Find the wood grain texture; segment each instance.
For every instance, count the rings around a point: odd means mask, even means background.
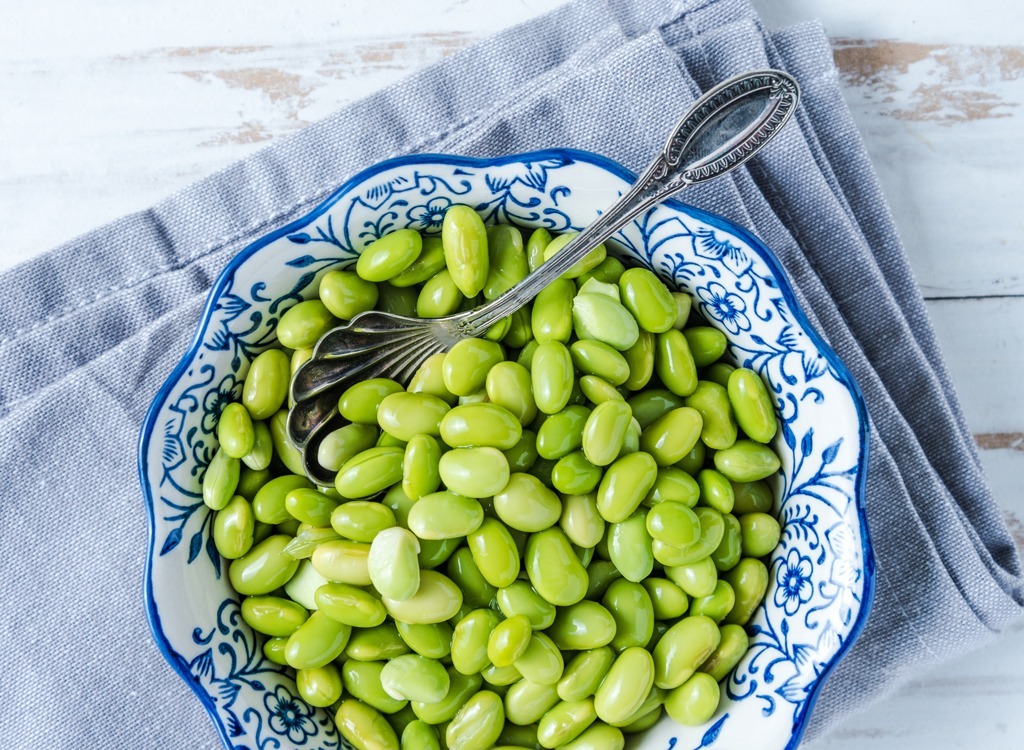
[[[557,7],[563,0],[376,0],[372,3],[314,0],[297,7],[229,0],[178,0],[173,6],[106,0],[100,4],[47,0],[16,4],[3,0],[5,12],[0,35],[0,271],[130,211],[138,210],[345,105],[501,29]],[[972,3],[920,0],[752,0],[770,27],[820,17],[832,37],[844,91],[891,206],[991,484],[1018,545],[1024,547],[1024,394],[1016,383],[1024,369],[1024,190],[1024,21],[1014,0],[978,0]],[[953,748],[1024,749],[1024,628],[1017,628],[990,647],[911,682],[890,699],[853,718],[813,750],[947,750]]]

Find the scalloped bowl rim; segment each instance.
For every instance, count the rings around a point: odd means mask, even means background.
[[[228,261],[211,286],[193,337],[185,353],[158,390],[145,415],[138,440],[138,469],[149,522],[147,551],[143,585],[147,618],[156,644],[166,660],[198,697],[212,719],[225,746],[232,746],[231,739],[208,693],[201,688],[166,639],[152,590],[152,570],[156,540],[156,524],[153,494],[148,480],[148,448],[158,415],[172,388],[183,375],[200,348],[220,296],[241,264],[264,247],[306,225],[325,213],[345,195],[379,173],[401,166],[441,162],[478,169],[552,158],[560,158],[591,163],[631,183],[636,181],[637,175],[608,157],[580,149],[554,148],[488,158],[429,153],[400,156],[382,161],[352,176],[310,211],[248,244]],[[802,709],[794,719],[794,727],[786,750],[798,746],[823,686],[834,669],[860,635],[871,611],[875,592],[875,565],[865,507],[866,481],[868,469],[869,423],[862,392],[849,370],[812,325],[798,303],[787,273],[772,251],[751,231],[725,218],[673,198],[665,201],[664,205],[682,210],[717,228],[742,238],[769,267],[794,318],[804,329],[816,349],[834,369],[837,378],[849,391],[857,413],[860,444],[860,466],[854,490],[854,507],[859,521],[864,580],[860,608],[846,638],[810,688]]]

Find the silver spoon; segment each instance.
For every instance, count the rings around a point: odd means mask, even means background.
[[[336,473],[324,469],[317,460],[318,445],[329,432],[346,423],[337,412],[339,395],[355,382],[374,377],[388,377],[405,384],[427,357],[448,349],[460,339],[482,335],[492,325],[530,302],[546,285],[627,224],[686,187],[718,178],[746,161],[772,139],[792,116],[800,95],[796,81],[781,71],[767,70],[747,73],[728,80],[706,92],[674,127],[664,147],[630,189],[559,252],[502,296],[470,311],[434,319],[422,319],[375,311],[360,313],[347,324],[327,332],[317,344],[312,358],[296,371],[291,384],[292,407],[286,424],[289,437],[302,452],[304,469],[311,480],[322,485],[332,485]]]

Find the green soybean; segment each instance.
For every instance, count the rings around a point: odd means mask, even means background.
[[[652,538],[647,530],[646,513],[640,509],[624,520],[610,525],[607,539],[608,552],[612,562],[625,579],[636,583],[651,574],[655,561]]]
[[[321,586],[330,582],[312,566],[311,560],[303,559],[298,562],[297,570],[284,586],[284,592],[294,601],[300,604],[308,610],[315,610],[317,606],[315,600],[315,591]],[[287,544],[285,548],[287,555]]]
[[[317,451],[317,459],[321,466],[330,471],[338,471],[346,462],[359,453],[374,446],[378,437],[378,431],[375,425],[352,423],[331,432],[320,442]]]
[[[380,503],[368,501],[350,501],[337,506],[330,515],[330,523],[334,530],[340,535],[352,541],[370,543],[381,531],[396,526],[396,516],[389,507]]]
[[[235,492],[251,502],[258,490],[273,478],[269,469],[255,470],[243,465],[240,469],[239,480]],[[256,423],[262,425],[265,423]]]
[[[729,375],[727,388],[728,396],[739,426],[749,438],[761,443],[769,443],[774,437],[777,430],[777,424],[770,396],[760,376],[755,372],[746,368],[738,368]]]
[[[281,597],[265,595],[263,596],[251,596],[244,599],[241,605],[241,614],[244,621],[254,630],[272,637],[288,637],[308,619],[309,614],[305,608],[293,601]]]
[[[471,497],[465,497],[449,491],[439,491],[425,496],[413,505],[409,513],[408,520],[409,527],[419,538],[432,540],[464,537],[479,528],[484,518],[483,510],[479,502]]]
[[[702,436],[703,420],[699,412],[689,407],[681,407],[673,409],[657,419],[643,430],[640,440],[640,449],[651,454],[660,467],[670,466],[681,460],[693,447]]]
[[[427,280],[420,290],[415,303],[416,314],[422,318],[434,318],[446,316],[457,312],[464,301],[464,295],[458,287],[450,271],[446,268],[441,270]]]
[[[415,720],[406,725],[401,735],[401,750],[440,750],[440,744],[437,732],[432,726],[420,720]]]
[[[256,519],[264,523],[273,524],[281,523],[292,518],[286,507],[287,495],[295,489],[313,489],[312,483],[303,476],[290,475],[278,477],[267,482],[256,494],[253,500],[253,509]]]
[[[439,701],[431,703],[414,701],[410,704],[419,719],[431,725],[438,725],[452,720],[460,708],[466,703],[469,698],[479,690],[482,680],[479,674],[465,675],[450,667],[448,671],[450,686],[447,695]]]
[[[422,240],[421,252],[413,262],[403,271],[388,281],[393,287],[404,288],[424,283],[445,268],[445,262],[442,242],[438,236],[424,236]]]
[[[422,656],[433,659],[444,659],[450,655],[453,632],[453,627],[447,622],[424,624],[413,624],[401,622],[395,622],[396,626],[402,638],[414,652]]]
[[[502,699],[492,691],[484,690],[474,695],[461,706],[446,728],[445,736],[449,750],[490,750],[498,738],[504,725],[505,717]]]
[[[582,447],[587,460],[595,466],[608,466],[618,457],[625,439],[632,415],[631,407],[623,401],[609,400],[597,405],[587,418],[582,433]]]
[[[767,483],[761,479],[753,482],[733,482],[734,496],[734,504],[733,513],[737,516],[753,512],[769,512],[773,505],[773,497],[772,492]]]
[[[375,447],[363,451],[347,461],[339,471],[335,479],[335,487],[342,497],[354,499],[365,498],[383,490],[402,480],[402,462],[404,455],[404,449],[399,447]]]
[[[436,436],[440,434],[440,423],[450,410],[449,405],[438,397],[422,393],[396,392],[386,396],[381,400],[377,412],[377,421],[382,430],[405,443],[420,434]]]
[[[515,660],[514,665],[523,677],[535,683],[554,686],[560,679],[564,670],[564,660],[561,652],[548,635],[541,632],[534,631],[524,652]]]
[[[545,418],[537,431],[536,445],[538,454],[542,457],[548,459],[558,459],[581,447],[585,426],[592,412],[588,408],[578,405],[570,405],[560,411]]]
[[[727,347],[727,340],[725,334],[715,328],[708,326],[691,326],[682,331],[687,340],[696,365],[701,368],[712,364],[724,354]]]
[[[351,634],[351,627],[335,620],[323,612],[317,611],[312,613],[307,620],[289,636],[285,651],[285,657],[289,665],[297,669],[309,669],[321,667],[329,663],[342,654]]]
[[[766,513],[755,512],[743,515],[739,519],[741,534],[741,542],[743,554],[749,557],[763,557],[771,553],[777,547],[781,534],[781,530],[778,520]]]
[[[493,496],[494,511],[501,520],[510,527],[525,532],[538,532],[549,528],[558,522],[562,511],[561,503],[558,496],[544,485],[535,475],[523,473],[510,474],[505,486]]]
[[[686,339],[682,332],[674,328],[666,332],[657,334],[655,340],[654,368],[665,387],[675,395],[686,397],[696,390],[698,383],[696,365]]]
[[[635,452],[618,459],[608,467],[599,485],[597,499],[597,507],[603,518],[610,522],[622,522],[634,512],[653,485],[657,477],[657,464],[651,455],[643,452]]]
[[[519,615],[525,616],[529,620],[532,630],[543,630],[550,626],[554,619],[556,612],[555,607],[544,599],[525,581],[518,580],[497,591],[496,600],[498,607],[507,618]]]
[[[452,665],[459,672],[466,675],[476,675],[490,663],[488,655],[488,644],[490,635],[501,621],[493,609],[475,609],[459,620],[454,629],[451,648]]]
[[[618,653],[632,646],[646,647],[653,635],[654,617],[653,603],[646,589],[638,583],[625,579],[619,579],[610,584],[602,599],[602,603],[616,621],[616,634],[611,644]]]
[[[698,502],[700,489],[695,479],[681,469],[674,467],[660,467],[654,484],[643,500],[643,505],[653,507],[662,502],[671,501],[693,508]]]
[[[475,563],[483,576],[491,585],[499,588],[507,586],[515,581],[520,571],[520,556],[515,543],[508,529],[498,520],[486,517],[476,530],[467,535],[467,543]]]
[[[299,669],[296,673],[296,686],[300,696],[306,703],[318,707],[327,707],[332,705],[340,699],[343,691],[341,678],[337,667],[331,663],[321,667],[308,669]]]
[[[544,632],[561,650],[590,650],[609,645],[615,636],[616,624],[612,614],[602,605],[592,600],[584,600],[572,605],[562,607],[558,610],[554,623]]]
[[[489,273],[489,262],[487,232],[482,220],[472,208],[459,204],[451,207],[445,212],[441,234],[446,264],[460,290],[468,297],[473,297],[484,289]]]
[[[492,496],[501,491],[509,481],[510,473],[507,459],[498,449],[490,447],[455,448],[441,456],[439,464],[439,471],[442,481],[449,490],[464,496],[474,498],[482,498]]]
[[[574,740],[562,746],[561,750],[623,750],[625,742],[622,731],[618,728],[610,726],[601,722],[596,722]]]
[[[735,624],[720,625],[721,640],[718,646],[699,667],[699,671],[709,674],[717,683],[723,680],[736,666],[747,652],[749,645],[749,637],[742,626]]]
[[[684,504],[671,501],[664,501],[656,505],[647,513],[646,522],[647,529],[652,538],[681,547],[685,547],[698,541],[701,534],[700,518]]]
[[[420,434],[412,437],[406,445],[403,460],[402,490],[413,500],[417,500],[428,494],[435,492],[440,485],[439,463],[442,451],[437,440],[430,435]]]
[[[446,444],[452,447],[465,447],[488,446],[504,450],[511,448],[518,442],[522,434],[522,424],[512,412],[497,404],[485,402],[458,406],[452,409],[440,420],[440,435]]]
[[[314,569],[327,579],[331,581],[359,586],[366,586],[371,584],[368,566],[368,557],[371,545],[343,540],[335,540],[321,543],[313,553],[310,559]]]
[[[335,715],[335,723],[341,735],[358,750],[399,750],[399,741],[394,730],[383,716],[373,708],[355,699],[345,698],[339,705]]]
[[[574,382],[574,372],[569,351],[560,341],[549,341],[538,345],[532,361],[531,378],[536,405],[540,411],[546,414],[554,414],[565,408],[571,396]]]
[[[709,596],[714,592],[718,581],[717,570],[709,556],[694,562],[665,567],[666,575],[693,599]]]
[[[534,230],[528,238],[526,246],[526,253],[530,272],[535,270],[545,262],[545,255],[544,251],[554,238],[546,228],[541,227]]]
[[[770,447],[750,440],[737,440],[735,444],[724,450],[716,451],[714,458],[715,467],[729,479],[735,482],[752,482],[767,478],[779,470],[781,464],[779,458]]]
[[[324,303],[317,299],[299,302],[284,312],[277,324],[276,333],[281,344],[290,349],[297,349],[314,346],[325,333],[338,324],[338,319],[334,317]]]
[[[466,396],[477,392],[484,388],[489,370],[504,359],[502,348],[496,342],[472,338],[458,341],[445,355],[442,366],[442,373],[445,387],[456,396]]]
[[[695,598],[690,604],[690,615],[705,615],[717,623],[722,621],[733,608],[735,603],[735,594],[730,584],[722,580],[718,580],[712,593],[703,597]]]
[[[287,662],[284,657],[284,652],[287,642],[287,637],[273,637],[266,640],[263,645],[262,650],[266,658],[272,662],[283,666],[287,666]]]
[[[605,530],[605,522],[598,511],[595,494],[586,494],[582,495],[567,495],[562,498],[562,513],[558,524],[567,537],[572,543],[584,548],[590,548],[596,546],[604,536]]]
[[[670,627],[658,642],[653,651],[654,673],[654,684],[663,689],[673,689],[683,684],[711,654],[720,643],[721,635],[717,625],[709,618],[702,616],[687,616]]]
[[[640,330],[636,342],[622,353],[629,366],[629,376],[622,385],[632,391],[638,391],[648,384],[654,372],[656,355],[655,354],[656,342],[655,335],[645,330]]]
[[[463,596],[458,587],[447,577],[433,570],[422,570],[420,574],[420,584],[415,594],[407,599],[399,600],[386,597],[382,600],[388,612],[394,619],[413,624],[427,624],[440,622],[450,619],[462,607]]]
[[[419,541],[410,531],[399,527],[392,527],[380,531],[372,540],[367,556],[367,571],[372,584],[381,595],[397,601],[403,601],[415,595],[419,591],[421,577],[418,555],[420,551]]]
[[[595,694],[594,705],[597,716],[606,722],[613,723],[628,719],[643,703],[651,691],[655,681],[655,663],[650,652],[638,646],[625,648],[618,656]]]
[[[692,299],[689,294],[682,292],[671,292],[676,305],[676,318],[673,327],[680,330],[684,328],[688,320],[692,307]]]
[[[492,300],[509,290],[529,274],[529,270],[522,234],[518,228],[507,224],[497,224],[487,229],[487,240],[489,263],[488,273],[483,292],[485,299]]]
[[[569,701],[581,700],[594,694],[615,660],[616,654],[608,645],[596,648],[582,651],[574,656],[564,670],[563,675],[557,684],[558,695],[562,700]]]
[[[554,489],[567,495],[581,495],[589,493],[596,489],[603,473],[600,467],[596,466],[589,461],[582,450],[576,450],[560,458],[551,470],[551,481]]]
[[[559,696],[555,686],[539,684],[524,678],[510,686],[504,697],[504,708],[507,721],[520,726],[532,724],[538,721],[548,710],[559,702]]]
[[[227,505],[235,494],[239,480],[240,472],[240,459],[229,456],[222,446],[214,454],[207,468],[202,481],[202,493],[204,503],[213,510],[219,511]]]
[[[394,381],[386,378],[373,378],[355,384],[348,388],[341,396],[339,400],[339,409],[341,416],[353,423],[377,426],[377,411],[381,403],[388,395],[404,391],[401,385]]]
[[[251,364],[245,378],[242,393],[242,404],[248,411],[253,420],[265,420],[279,410],[287,397],[290,378],[290,365],[288,357],[280,349],[269,349],[256,357]]]
[[[531,376],[529,371],[519,363],[505,361],[494,365],[488,372],[485,382],[485,390],[492,405],[503,408],[513,415],[523,426],[533,421],[537,414],[537,409],[531,388]]]
[[[590,251],[582,258],[574,263],[569,269],[562,274],[562,279],[574,279],[592,270],[605,260],[608,253],[604,244],[599,244]],[[544,251],[544,257],[547,261],[560,251],[573,239],[580,233],[576,232],[568,232],[554,238],[547,246]]]
[[[582,340],[595,340],[603,342],[619,351],[626,351],[636,343],[640,334],[636,320],[622,304],[602,294],[587,293],[575,295],[572,306],[572,318],[577,337]]]
[[[540,343],[555,341],[567,343],[573,331],[572,320],[573,301],[576,289],[573,281],[564,278],[554,280],[538,294],[533,303],[531,314],[531,328],[535,339]]]
[[[651,598],[654,617],[658,620],[672,620],[682,616],[687,611],[689,604],[688,596],[674,583],[666,578],[648,577],[641,582]]]
[[[384,690],[391,697],[400,700],[408,700],[424,702],[435,702],[444,698],[450,687],[450,679],[441,662],[415,654],[405,654],[389,660],[384,666],[380,675],[381,683]]]
[[[488,639],[487,654],[490,663],[498,667],[510,667],[526,650],[530,642],[533,632],[529,619],[523,615],[515,615],[500,622],[491,632]]]
[[[581,564],[564,533],[559,528],[549,528],[532,535],[528,540],[525,557],[526,570],[531,583],[538,593],[547,601],[558,606],[567,606],[579,602],[587,593],[588,579],[586,570]]]
[[[354,660],[358,662],[376,662],[383,666],[382,661],[410,652],[410,648],[401,637],[394,623],[387,622],[374,628],[358,629],[354,630],[344,653],[347,659]]]
[[[587,698],[581,700],[568,702],[564,701],[551,708],[540,720],[538,724],[537,737],[540,744],[546,748],[554,748],[562,746],[575,739],[595,721],[597,717],[593,701]]]
[[[348,320],[363,312],[371,310],[376,306],[379,294],[376,284],[360,277],[357,272],[333,270],[323,276],[319,285],[318,295],[331,314],[340,319]]]
[[[707,447],[720,451],[731,447],[737,440],[737,426],[726,389],[716,383],[708,381],[699,381],[696,387],[686,399],[686,405],[700,412],[703,422],[701,438]]]
[[[497,593],[497,588],[488,582],[477,566],[471,550],[467,547],[460,547],[449,558],[446,569],[448,575],[456,584],[463,593],[464,606],[477,607],[489,607]]]
[[[400,229],[376,239],[361,251],[356,264],[356,272],[360,278],[372,282],[383,282],[395,277],[411,266],[421,253],[423,244],[421,235],[413,229]]]
[[[641,327],[653,333],[662,333],[674,327],[678,313],[676,302],[670,292],[651,270],[640,268],[632,268],[624,272],[618,281],[623,304],[633,315]]]
[[[584,374],[597,376],[616,386],[623,385],[629,377],[630,371],[629,365],[622,353],[605,343],[597,340],[579,340],[572,343],[570,347],[570,353],[574,366]]]
[[[297,488],[288,492],[285,497],[285,508],[294,519],[315,526],[323,527],[330,524],[333,511],[340,505],[337,501],[320,490],[307,488]]]
[[[254,542],[255,518],[250,503],[240,495],[236,495],[217,513],[213,521],[212,536],[218,553],[226,559],[233,560],[242,556],[250,550]]]
[[[271,536],[252,547],[248,552],[231,562],[228,569],[229,581],[236,592],[246,596],[268,594],[287,583],[294,574],[299,564],[284,552],[284,548],[290,540],[289,536],[279,534]]]
[[[674,721],[686,726],[698,726],[708,721],[717,710],[720,698],[720,689],[718,684],[710,675],[703,673],[695,673],[683,684],[670,692],[665,703],[665,710]]]
[[[697,481],[700,491],[699,499],[701,504],[716,510],[723,514],[730,513],[734,507],[735,495],[731,482],[719,472],[713,469],[702,469],[697,476]]]
[[[319,610],[334,620],[353,627],[364,628],[375,627],[385,621],[386,611],[379,599],[362,589],[348,584],[328,583],[317,589],[314,597]]]
[[[266,422],[257,421],[252,423],[253,433],[253,443],[249,451],[240,458],[245,467],[254,471],[264,471],[269,467],[273,457],[273,438],[269,427]]]

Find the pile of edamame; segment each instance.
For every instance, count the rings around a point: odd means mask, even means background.
[[[334,489],[317,488],[303,476],[299,454],[285,436],[288,381],[323,332],[365,310],[380,309],[424,317],[443,316],[497,297],[558,251],[572,237],[507,225],[486,226],[472,208],[454,205],[445,215],[440,237],[400,229],[368,245],[352,271],[331,270],[320,281],[318,298],[298,303],[282,315],[276,331],[282,348],[262,352],[250,365],[240,401],[224,408],[217,427],[219,446],[203,479],[203,500],[216,512],[212,534],[249,625],[264,636],[266,658],[295,669],[297,690],[310,705],[332,709],[340,732],[355,748],[484,750],[493,747],[616,750],[628,734],[652,727],[664,712],[682,724],[701,724],[715,714],[723,681],[749,648],[745,625],[765,595],[769,573],[763,561],[781,538],[767,479],[779,469],[779,459],[768,445],[777,430],[771,398],[757,373],[721,362],[728,341],[717,328],[689,323],[691,298],[669,290],[649,269],[629,268],[599,246],[523,309],[493,327],[483,338],[464,340],[425,362],[406,387],[385,378],[358,382],[339,398],[345,424],[321,442],[317,460],[338,475]]]

